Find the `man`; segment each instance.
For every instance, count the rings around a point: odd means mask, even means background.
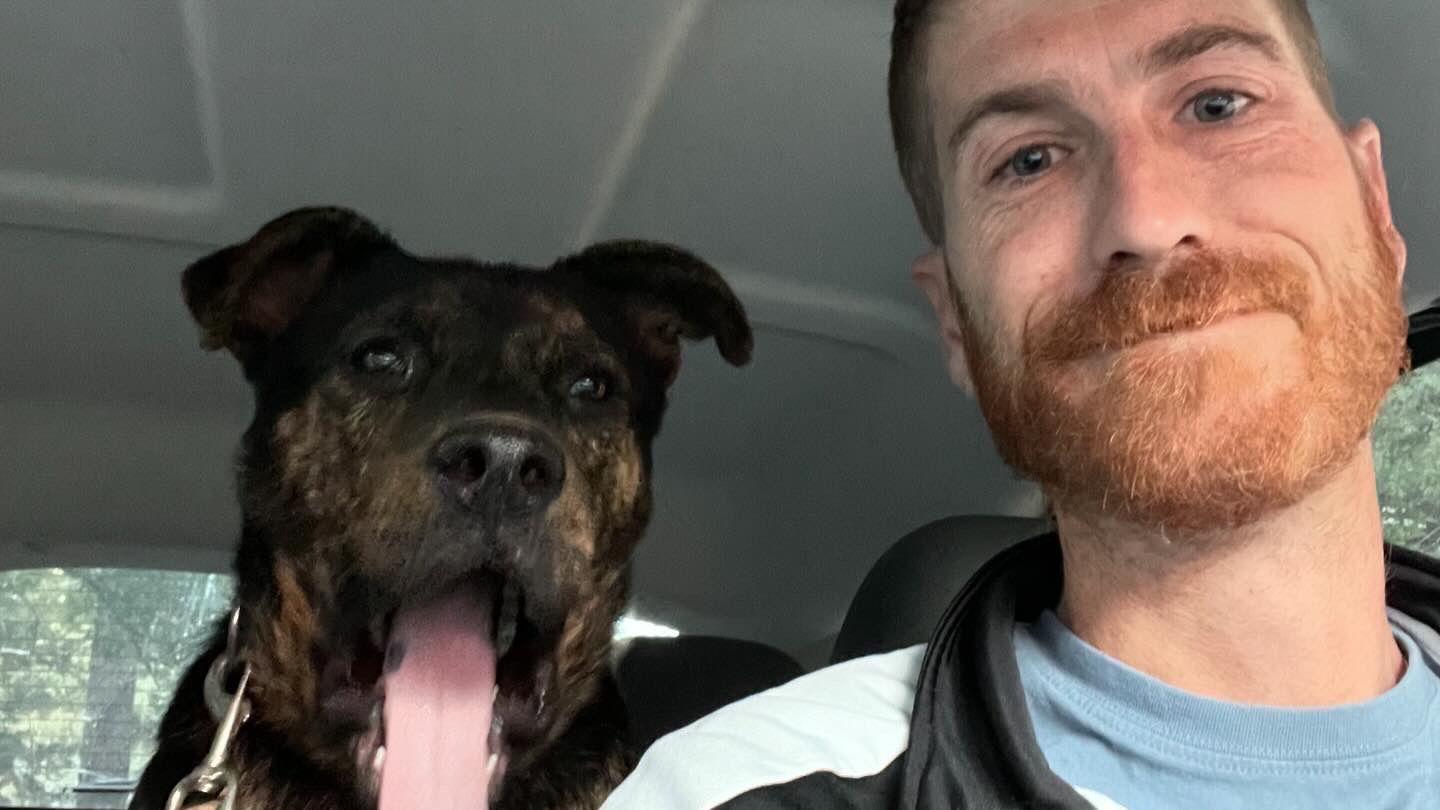
[[[1440,566],[1383,545],[1368,433],[1381,399],[1405,362],[1400,285],[1406,246],[1392,223],[1377,127],[1339,124],[1305,0],[898,0],[890,82],[892,120],[902,172],[935,250],[917,261],[914,276],[936,310],[952,376],[976,395],[1004,460],[1041,486],[1054,507],[1058,532],[1002,553],[966,585],[927,646],[845,663],[736,704],[656,744],[607,807],[1185,808],[1432,808],[1440,801]]]

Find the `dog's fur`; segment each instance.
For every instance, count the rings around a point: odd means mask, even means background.
[[[625,740],[624,712],[606,666],[612,625],[628,598],[629,560],[650,514],[651,448],[679,362],[680,338],[714,338],[723,356],[736,366],[749,360],[753,339],[741,305],[714,269],[682,250],[649,242],[605,242],[544,268],[413,256],[364,218],[343,208],[297,210],[268,223],[250,239],[201,259],[184,272],[184,296],[209,348],[228,350],[240,363],[255,393],[255,416],[242,441],[238,472],[243,528],[236,560],[241,656],[253,669],[249,693],[254,709],[233,750],[242,807],[316,810],[372,806],[375,793],[355,761],[356,718],[328,715],[326,662],[345,659],[347,639],[399,604],[442,588],[461,570],[484,568],[523,584],[535,656],[549,667],[515,690],[505,710],[516,737],[497,807],[534,808],[596,807],[634,762]],[[440,491],[432,457],[437,442],[460,425],[498,419],[550,437],[563,457],[563,485],[549,505],[530,517],[456,509]],[[222,630],[184,677],[159,731],[159,745],[130,806],[136,810],[161,808],[171,787],[200,762],[216,728],[201,698],[206,670],[225,645]]]

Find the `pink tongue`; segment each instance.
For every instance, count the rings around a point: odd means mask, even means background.
[[[379,810],[472,810],[489,807],[489,743],[496,676],[496,651],[491,640],[493,616],[489,603],[475,589],[463,589],[420,607],[403,610],[396,616],[391,633],[391,647],[400,661],[387,660],[384,713],[386,754],[381,773]]]

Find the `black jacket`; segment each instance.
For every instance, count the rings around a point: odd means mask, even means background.
[[[747,736],[754,747],[740,752],[722,750],[736,734],[725,734],[726,714],[745,715],[744,701],[658,743],[627,785],[617,791],[605,808],[714,806],[732,810],[791,810],[815,808],[900,808],[918,810],[1093,810],[1091,803],[1051,771],[1036,741],[1021,683],[1013,641],[1016,622],[1028,622],[1058,603],[1062,581],[1059,542],[1051,533],[1019,544],[993,558],[967,583],[949,607],[926,648],[914,682],[907,741],[897,754],[865,772],[820,766],[779,782],[765,761],[768,747],[777,757],[799,742],[784,740],[771,744],[762,733]],[[1390,548],[1388,604],[1426,626],[1440,630],[1440,561],[1398,548]],[[724,765],[737,787],[694,796],[665,790],[668,779],[683,787],[688,772]],[[839,726],[800,738],[822,741],[847,732]],[[747,786],[746,760],[757,763],[757,775]],[[778,690],[805,690],[804,678]],[[687,749],[685,736],[707,735]],[[825,698],[811,690],[809,703]],[[703,751],[708,763],[694,756]],[[763,695],[753,706],[765,706]],[[705,776],[712,786],[719,778]]]

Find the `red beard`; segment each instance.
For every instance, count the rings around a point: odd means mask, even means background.
[[[1353,457],[1373,422],[1384,395],[1406,363],[1405,322],[1395,261],[1371,212],[1369,267],[1345,268],[1326,300],[1318,302],[1306,271],[1288,262],[1204,251],[1189,254],[1158,272],[1114,270],[1090,295],[1046,309],[1026,325],[1019,364],[1007,363],[957,299],[964,344],[979,402],[1002,458],[1020,474],[1039,483],[1058,507],[1100,511],[1145,525],[1197,532],[1238,527],[1303,498]],[[1263,354],[1196,346],[1173,349],[1144,340],[1251,313],[1279,313],[1297,323],[1304,353],[1299,367],[1267,374]]]

